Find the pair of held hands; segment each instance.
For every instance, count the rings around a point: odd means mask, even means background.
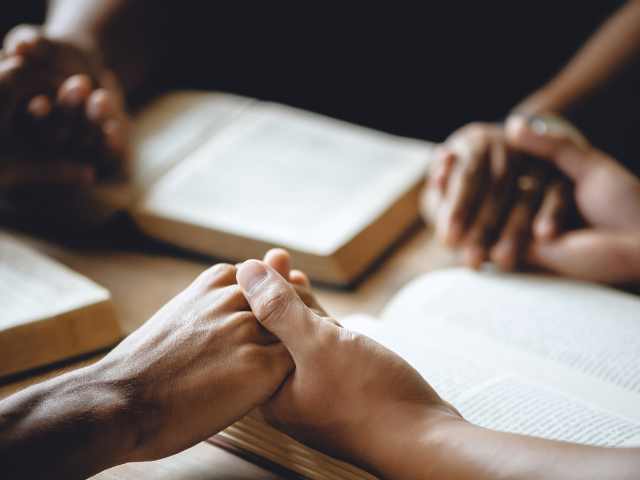
[[[335,457],[345,459],[385,478],[403,470],[401,449],[425,441],[423,425],[434,431],[441,422],[463,421],[457,412],[438,396],[417,371],[391,351],[363,335],[343,329],[321,309],[310,292],[308,278],[299,271],[290,271],[291,260],[287,252],[277,248],[268,253],[263,263],[254,259],[239,266],[219,264],[201,274],[192,284],[96,364],[58,378],[66,390],[77,384],[75,404],[89,385],[99,399],[92,416],[108,417],[111,430],[100,434],[109,444],[97,456],[106,462],[82,473],[86,474],[124,462],[152,460],[175,454],[213,435],[238,420],[257,406],[269,423],[302,442]],[[59,415],[67,408],[61,401]]]
[[[616,284],[632,283],[640,280],[640,181],[612,157],[588,144],[586,140],[568,131],[566,126],[549,117],[527,117],[515,114],[509,117],[504,128],[486,124],[471,124],[456,132],[440,147],[436,166],[429,179],[422,201],[424,216],[434,224],[437,237],[446,245],[461,246],[463,262],[474,269],[488,259],[504,269],[511,269],[520,261],[568,276]],[[574,208],[580,223],[579,227],[563,231]]]
[[[91,183],[96,176],[113,170],[130,159],[129,144],[130,119],[126,111],[124,92],[115,74],[106,68],[97,48],[92,48],[89,43],[47,37],[40,26],[20,25],[11,30],[5,37],[0,55],[0,191],[27,184],[84,185]]]
[[[523,117],[512,116],[504,128],[486,124],[471,124],[454,133],[440,148],[437,164],[430,176],[422,203],[425,217],[435,225],[436,234],[446,245],[461,246],[463,263],[475,268],[489,259],[506,270],[521,262],[530,263],[565,275],[617,284],[640,280],[640,189],[638,179],[607,155],[540,118],[534,118],[531,123],[543,128],[532,129]],[[116,168],[130,158],[129,141],[130,119],[126,112],[124,93],[114,73],[105,66],[97,47],[89,42],[49,37],[39,26],[21,25],[9,32],[0,53],[0,191],[32,182],[69,185],[90,183],[97,174]],[[582,227],[563,233],[570,222],[571,210],[575,210]]]

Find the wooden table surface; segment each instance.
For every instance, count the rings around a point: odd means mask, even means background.
[[[147,251],[141,249],[69,246],[67,242],[44,240],[36,235],[18,234],[39,250],[94,280],[111,291],[124,332],[130,333],[136,329],[169,300],[187,286],[196,276],[210,265],[204,261],[151,249]],[[406,283],[424,272],[457,264],[456,255],[437,246],[427,228],[421,228],[391,252],[385,260],[354,291],[334,290],[323,288],[314,289],[318,298],[326,310],[338,319],[353,313],[366,313],[377,316],[395,293]],[[103,480],[128,479],[186,479],[193,480],[216,479],[276,479],[280,477],[207,443],[202,443],[175,456],[153,462],[125,464],[101,473],[92,478]],[[55,370],[0,386],[0,400],[58,371]],[[96,359],[89,359],[71,365],[77,367],[91,363]]]

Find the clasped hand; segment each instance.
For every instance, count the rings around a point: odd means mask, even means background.
[[[618,284],[637,282],[640,278],[640,181],[613,158],[545,118],[511,115],[504,126],[472,124],[453,134],[440,148],[435,168],[430,175],[422,202],[425,218],[435,226],[436,236],[446,245],[462,247],[462,261],[475,269],[485,260],[490,260],[504,269],[511,269],[519,262],[535,265],[567,276]]]
[[[441,398],[417,372],[399,356],[365,336],[343,328],[323,311],[310,291],[308,278],[302,272],[290,270],[291,261],[287,252],[277,249],[268,253],[263,263],[253,259],[238,267],[219,265],[202,274],[198,280],[100,362],[120,382],[141,387],[137,399],[146,418],[144,435],[135,456],[137,460],[159,458],[182,450],[214,434],[242,417],[257,406],[269,423],[298,440],[328,454],[381,474],[395,467],[383,458],[401,458],[400,452],[418,426],[461,419],[457,411]]]
[[[97,49],[84,42],[81,47],[78,42],[47,37],[42,28],[30,25],[20,25],[11,30],[5,38],[3,47],[0,51],[0,191],[27,184],[81,185],[89,183],[99,174],[114,170],[130,157],[129,142],[130,119],[126,111],[124,93],[117,76],[105,66]]]
[[[269,252],[262,263],[254,259],[239,266],[222,264],[212,267],[97,363],[28,388],[0,403],[0,459],[6,472],[20,472],[20,478],[85,478],[114,465],[134,461],[148,461],[172,455],[210,437],[259,407],[268,422],[296,439],[330,455],[349,461],[384,478],[406,467],[401,450],[408,445],[422,445],[426,432],[452,421],[462,421],[460,415],[433,390],[417,371],[394,353],[365,336],[342,328],[321,309],[310,291],[308,278],[301,272],[291,269],[291,258],[285,250],[276,249]],[[28,462],[33,451],[40,452],[40,462]]]

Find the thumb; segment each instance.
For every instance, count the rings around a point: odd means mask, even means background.
[[[514,114],[508,117],[505,127],[506,138],[509,145],[516,150],[538,157],[550,160],[553,164],[573,181],[577,181],[605,157],[603,153],[592,147],[588,143],[577,130],[568,123],[561,123],[551,117],[543,116],[526,117],[518,114]]]
[[[270,266],[263,262],[256,260],[249,260],[239,267],[236,276],[238,283],[254,314],[260,323],[268,330],[281,340],[296,361],[296,352],[302,353],[307,351],[306,346],[312,341],[320,320],[302,301],[292,286]]]

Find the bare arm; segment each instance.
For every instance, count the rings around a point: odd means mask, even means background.
[[[504,129],[499,125],[477,123],[465,126],[452,134],[438,151],[437,164],[430,176],[423,202],[423,211],[428,221],[434,225],[437,237],[448,246],[461,246],[463,263],[476,269],[483,261],[490,260],[508,271],[524,260],[530,238],[547,241],[555,237],[567,227],[564,217],[570,206],[569,185],[556,175],[540,175],[540,169],[529,161],[521,161],[520,152],[507,144]],[[513,111],[527,114],[556,113],[571,120],[597,145],[630,160],[630,129],[621,129],[627,120],[637,121],[637,113],[640,109],[640,97],[637,93],[640,82],[640,0],[630,0],[606,21],[558,75],[515,107]],[[515,180],[522,175],[538,179],[541,188],[540,195],[535,192],[520,193]]]
[[[116,73],[127,91],[139,84],[145,77],[158,59],[167,42],[171,19],[172,2],[161,0],[50,0],[44,27],[45,34],[50,38],[64,40],[74,43],[84,48],[100,52],[107,66]]]
[[[570,118],[572,112],[595,95],[621,95],[620,91],[611,91],[612,85],[623,76],[629,74],[640,62],[640,0],[630,0],[602,25],[573,58],[551,81],[528,97],[515,107],[515,111],[532,114],[548,111],[559,113]]]
[[[292,437],[314,448],[357,465],[382,479],[483,480],[503,478],[518,480],[541,479],[588,480],[637,478],[640,470],[640,449],[606,448],[560,442],[489,430],[469,423],[431,388],[421,375],[397,355],[365,336],[339,327],[321,311],[313,312],[303,304],[295,290],[267,264],[249,260],[238,269],[238,282],[257,319],[286,345],[296,364],[295,373],[288,378],[273,397],[260,408],[266,420]]]
[[[75,479],[86,478],[102,470],[124,462],[153,460],[175,454],[208,438],[242,417],[269,398],[293,368],[291,357],[282,344],[259,325],[235,282],[236,268],[230,265],[218,265],[206,271],[191,285],[96,364],[31,387],[0,402],[0,470],[3,479]],[[276,265],[290,264],[290,259],[271,252],[266,259]]]
[[[92,366],[33,387],[0,402],[0,459],[8,479],[55,478],[79,479],[88,477],[108,467],[132,460],[128,455],[138,445],[134,430],[129,425],[135,416],[130,399],[126,395],[126,384],[106,381],[99,367]],[[29,461],[36,455],[39,461]]]
[[[381,466],[377,472],[382,478],[472,480],[483,480],[505,478],[522,480],[537,479],[591,480],[612,479],[620,480],[637,478],[640,467],[640,448],[612,448],[596,447],[560,442],[484,429],[461,420],[452,419],[435,425],[427,423],[406,440],[406,448],[398,453],[396,459]]]

